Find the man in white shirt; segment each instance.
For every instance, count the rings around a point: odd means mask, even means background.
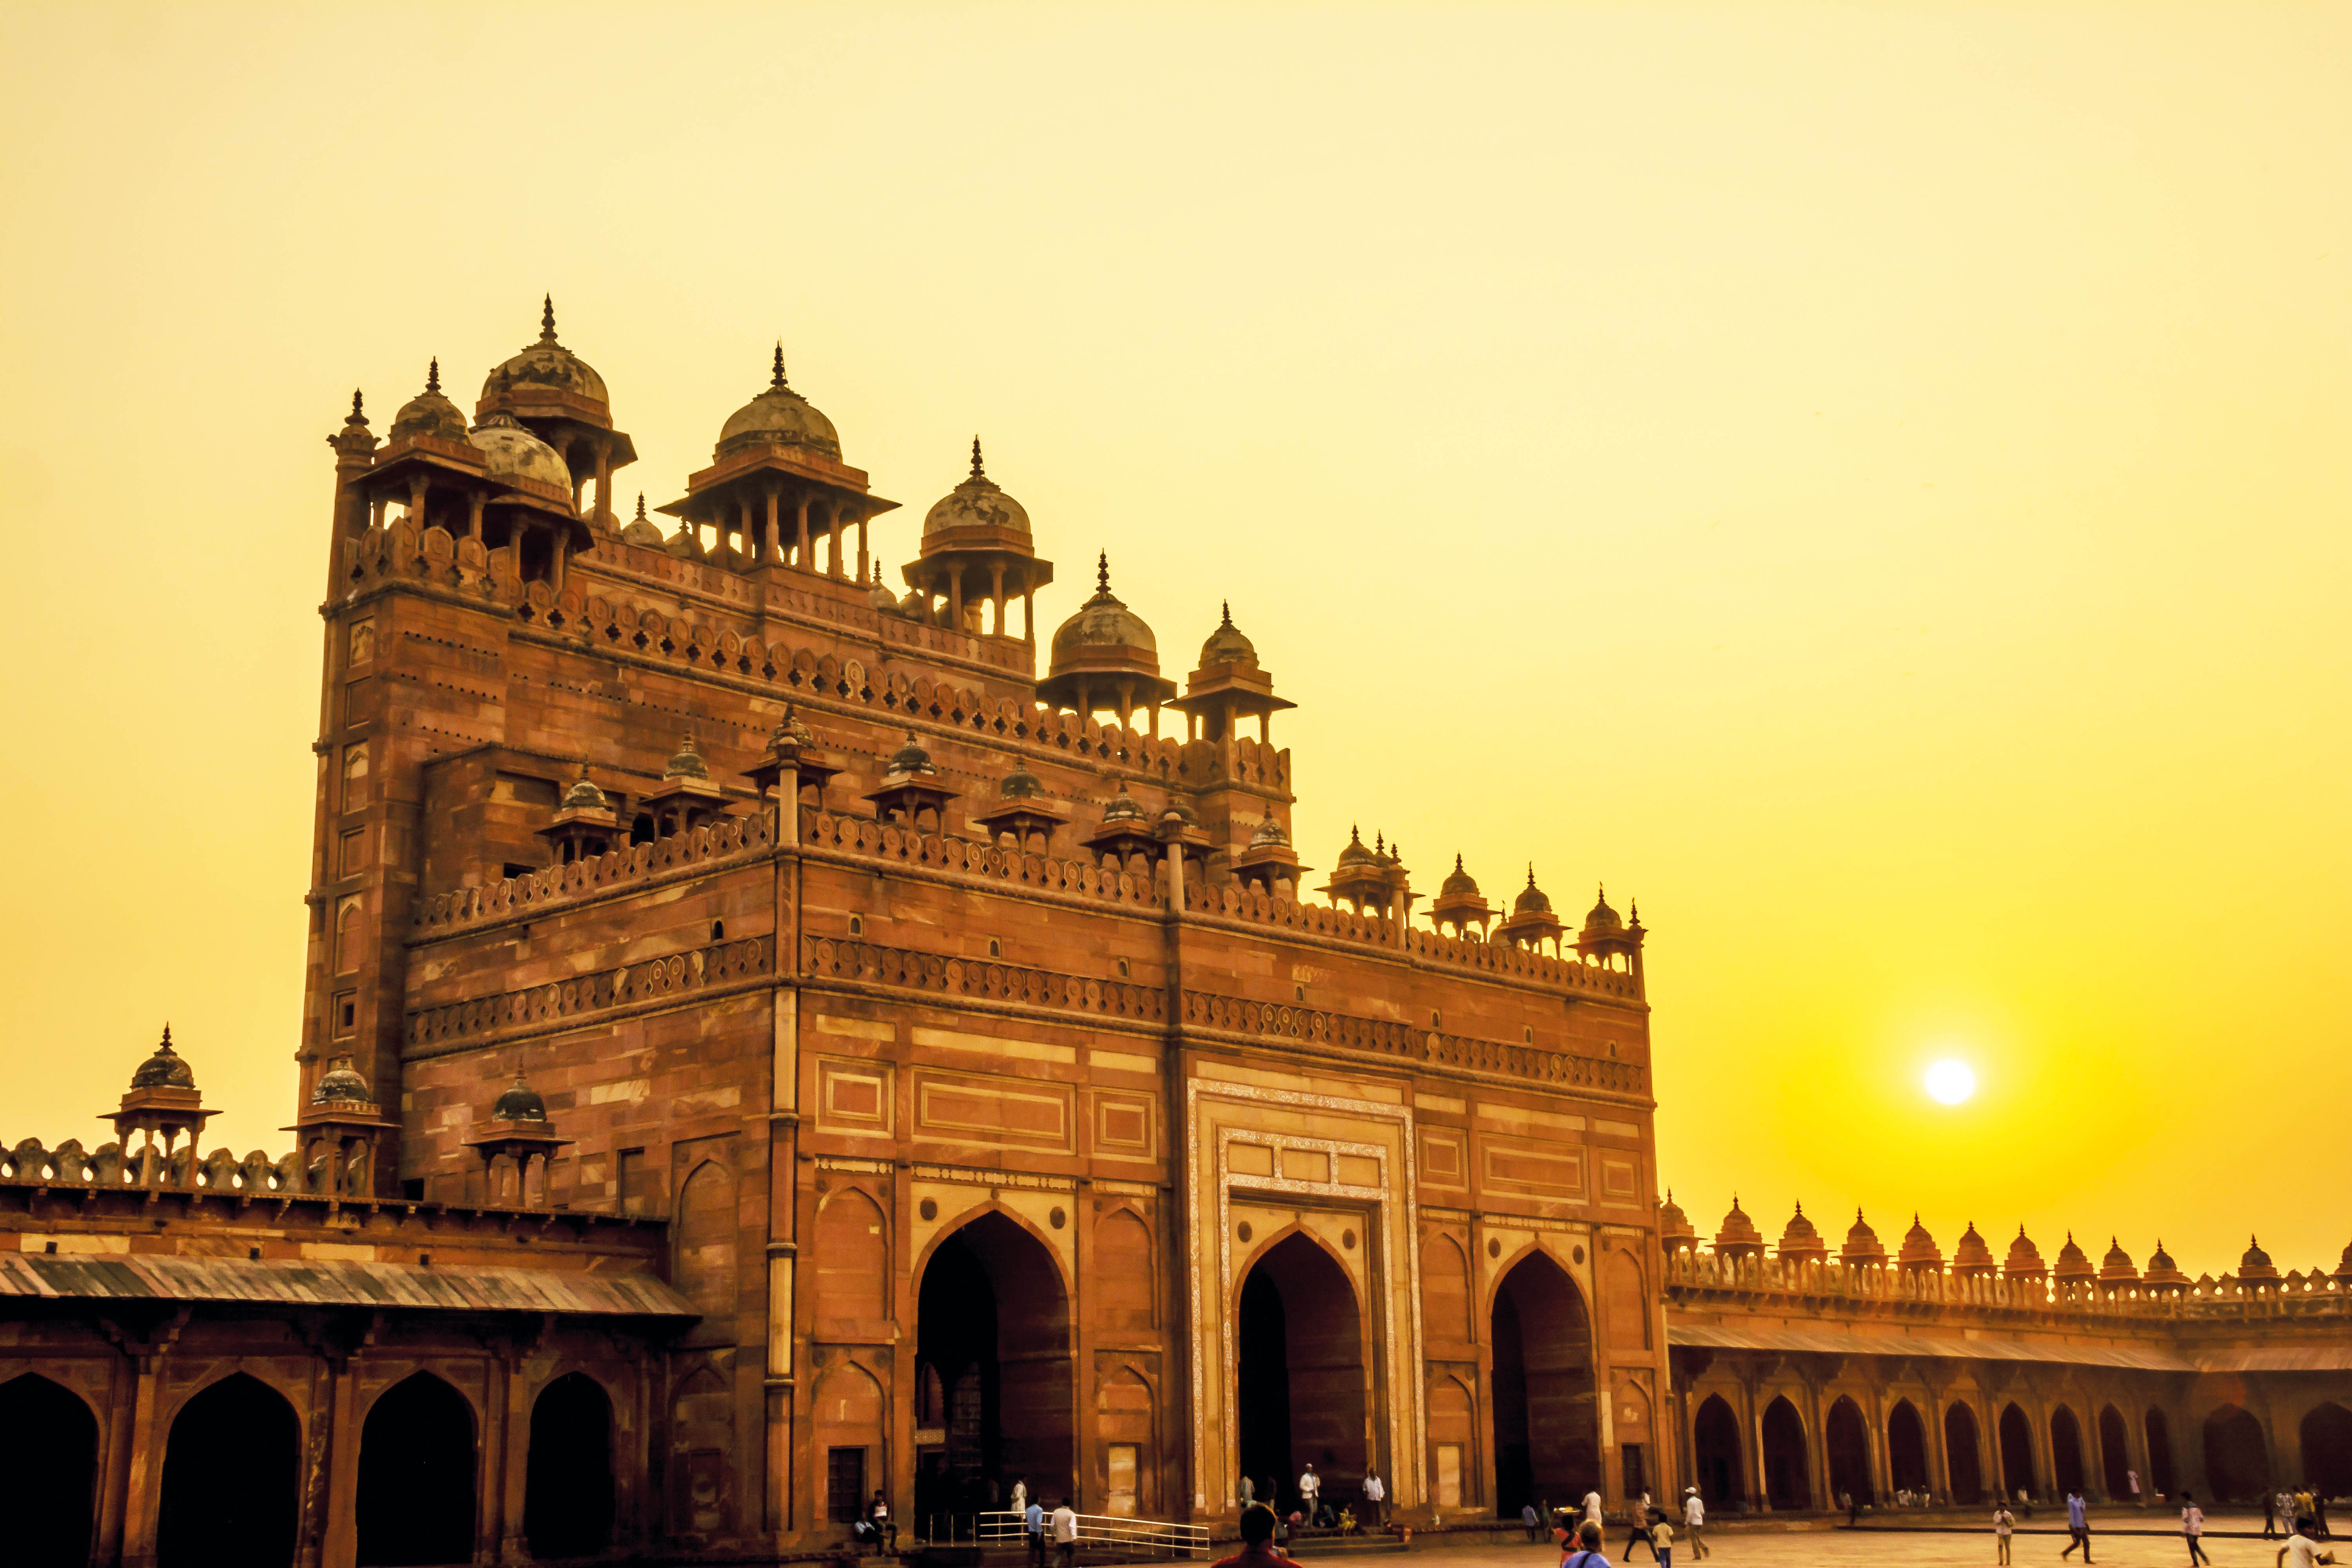
[[[1705,1505],[1696,1487],[1687,1487],[1684,1500],[1685,1532],[1695,1560],[1703,1559],[1709,1554],[1703,1540],[1703,1531],[1705,1523]]]
[[[1017,1514],[1025,1514],[1027,1500],[1026,1478],[1023,1476],[1016,1479],[1012,1489],[1010,1505],[1010,1510]]]
[[[2276,1568],[2315,1568],[2315,1564],[2332,1564],[2336,1560],[2333,1552],[2322,1550],[2315,1537],[2317,1527],[2316,1521],[2308,1515],[2294,1518],[2292,1530],[2284,1546],[2276,1553]]]
[[[1380,1528],[1384,1513],[1385,1486],[1376,1470],[1368,1468],[1362,1489],[1362,1495],[1366,1505],[1367,1527],[1373,1529]]]
[[[1301,1499],[1300,1510],[1310,1528],[1316,1523],[1321,1481],[1310,1461],[1298,1479],[1297,1487]]]
[[[1078,1532],[1077,1517],[1066,1498],[1060,1501],[1051,1516],[1053,1535],[1056,1545],[1057,1561],[1061,1568],[1072,1568]]]
[[[1583,1521],[1598,1528],[1603,1524],[1603,1510],[1601,1496],[1596,1489],[1588,1492],[1581,1502]]]

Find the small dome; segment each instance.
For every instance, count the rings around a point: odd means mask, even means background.
[[[500,411],[488,414],[466,437],[485,455],[487,472],[493,477],[526,479],[556,487],[567,497],[571,494],[572,476],[562,457],[512,416]]]
[[[877,561],[873,567],[873,574],[867,593],[868,604],[878,612],[897,614],[898,610],[898,599],[882,580],[880,564]]]
[[[538,341],[494,369],[484,384],[481,402],[490,406],[517,388],[541,386],[609,405],[608,391],[601,375],[557,341],[551,295],[544,302],[541,331]]]
[[[706,551],[700,541],[698,530],[690,528],[681,521],[676,532],[663,542],[662,548],[673,557],[698,561],[706,558]]]
[[[1970,1222],[1957,1244],[1952,1260],[1954,1269],[1990,1273],[1994,1268],[1994,1260],[1988,1243]]]
[[[1261,819],[1246,847],[1252,850],[1268,847],[1289,847],[1289,837],[1277,820],[1269,816]]]
[[[519,1121],[524,1121],[543,1122],[548,1120],[546,1105],[541,1096],[528,1085],[519,1069],[513,1082],[495,1101],[491,1113],[494,1120]]]
[[[2159,1237],[2143,1277],[2143,1282],[2152,1285],[2185,1285],[2189,1283],[2188,1277],[2179,1269],[2175,1261],[2165,1249]],[[2347,1249],[2347,1260],[2352,1260],[2352,1249]]]
[[[662,548],[666,542],[658,527],[647,519],[644,495],[641,491],[637,498],[635,515],[621,531],[625,542],[654,548]]]
[[[689,728],[683,734],[680,750],[667,762],[663,776],[664,780],[690,779],[707,782],[710,778],[708,764],[698,752],[693,731]]]
[[[559,805],[559,811],[583,810],[604,811],[609,809],[609,803],[604,794],[588,776],[586,761],[583,757],[577,775],[567,790]]]
[[[1658,1218],[1661,1230],[1663,1234],[1693,1234],[1686,1214],[1674,1200],[1670,1188],[1658,1211]]]
[[[395,442],[419,437],[461,443],[467,439],[467,421],[458,407],[441,393],[436,358],[430,363],[425,390],[400,408],[389,430],[388,440]]]
[[[2121,1248],[2118,1238],[2111,1235],[2111,1245],[2103,1259],[2099,1274],[2100,1280],[2106,1282],[2126,1282],[2137,1280],[2139,1276],[2132,1258]]]
[[[838,459],[841,452],[836,431],[831,421],[786,384],[781,343],[776,348],[771,386],[729,417],[721,431],[716,450],[722,456],[748,447],[772,444],[807,447]]]
[[[1371,850],[1361,845],[1359,829],[1351,826],[1350,840],[1339,855],[1336,868],[1342,871],[1360,867],[1378,865],[1377,858]]]
[[[934,773],[938,769],[911,730],[907,732],[905,743],[887,760],[886,772],[891,774]]]
[[[1514,914],[1551,913],[1550,900],[1537,886],[1531,863],[1528,869],[1527,885],[1514,900]]]
[[[1726,1215],[1714,1241],[1718,1250],[1727,1247],[1743,1247],[1760,1252],[1763,1243],[1762,1236],[1751,1218],[1745,1214],[1736,1196],[1731,1208]]]
[[[2048,1271],[2037,1247],[2029,1239],[2021,1224],[2017,1237],[2010,1245],[2004,1265],[2004,1272],[2011,1278],[2041,1277]]]
[[[771,746],[781,746],[788,743],[805,748],[814,746],[814,736],[806,724],[798,718],[794,705],[788,700],[770,738]]]
[[[195,1086],[192,1068],[174,1052],[167,1023],[153,1052],[134,1069],[130,1087],[132,1090],[163,1088],[194,1089]]]
[[[335,1102],[355,1103],[373,1107],[375,1100],[368,1083],[353,1068],[350,1054],[341,1054],[331,1058],[329,1070],[316,1081],[310,1101],[313,1105]]]
[[[2087,1258],[2069,1231],[2065,1242],[2059,1252],[2053,1278],[2061,1282],[2085,1280],[2095,1278],[2095,1274]]]
[[[1106,804],[1101,820],[1104,826],[1127,823],[1148,828],[1149,820],[1142,807],[1129,794],[1126,784],[1122,780],[1114,797]]]
[[[1254,646],[1248,637],[1234,626],[1228,603],[1223,605],[1222,623],[1202,644],[1199,660],[1200,667],[1205,668],[1221,664],[1234,664],[1255,668],[1258,662]]]
[[[1087,666],[1088,650],[1098,648],[1134,650],[1147,657],[1152,673],[1158,673],[1156,638],[1149,626],[1109,592],[1106,553],[1098,562],[1098,591],[1056,629],[1051,642],[1051,667],[1054,674]]]
[[[1926,1229],[1916,1212],[1914,1223],[1906,1232],[1897,1256],[1899,1264],[1915,1268],[1941,1266],[1942,1255],[1931,1234]]]
[[[984,475],[979,437],[974,436],[971,473],[961,483],[929,509],[923,525],[924,537],[964,528],[990,528],[1031,533],[1031,523],[1024,509]]]
[[[2242,1275],[2274,1272],[2272,1258],[2259,1247],[2258,1239],[2250,1236],[2250,1245],[2242,1257],[2240,1271]]]
[[[2341,1255],[2333,1277],[2339,1280],[2352,1280],[2352,1245],[2347,1245]],[[2158,1246],[2158,1256],[2162,1256],[2161,1242]],[[2151,1258],[2151,1272],[2155,1260]],[[2167,1258],[2168,1266],[2170,1260]]]
[[[1480,897],[1480,890],[1475,879],[1465,870],[1462,858],[1458,853],[1455,867],[1441,885],[1440,897],[1446,900],[1464,899],[1475,900]]]
[[[1623,929],[1622,920],[1605,900],[1605,886],[1599,889],[1596,903],[1587,915],[1583,928],[1587,933],[1616,932]]]
[[[1799,1202],[1778,1244],[1778,1253],[1783,1258],[1794,1257],[1799,1260],[1827,1258],[1827,1247],[1813,1223],[1805,1216]]]
[[[1025,762],[1016,761],[1013,770],[1004,776],[1000,785],[1000,796],[1005,799],[1033,799],[1045,797],[1047,792],[1042,781],[1025,766]]]
[[[1863,1212],[1858,1206],[1854,1224],[1850,1227],[1841,1249],[1841,1260],[1850,1266],[1883,1265],[1886,1256],[1884,1247],[1864,1217]]]

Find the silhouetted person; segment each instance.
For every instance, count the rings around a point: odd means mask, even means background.
[[[2189,1549],[2191,1568],[2201,1563],[2210,1565],[2210,1559],[2202,1552],[2200,1541],[2204,1527],[2204,1516],[2194,1501],[2193,1493],[2185,1490],[2179,1493],[2183,1505],[2180,1516],[2183,1534]]]

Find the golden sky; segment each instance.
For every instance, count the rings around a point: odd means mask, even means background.
[[[322,443],[361,384],[381,427],[436,353],[464,405],[484,370],[533,338],[543,289],[644,455],[621,487],[670,500],[784,341],[793,375],[901,511],[879,527],[887,560],[961,473],[973,430],[1062,569],[1040,619],[1067,615],[1097,547],[1180,676],[1225,597],[1289,698],[1302,852],[1327,868],[1353,820],[1391,836],[1431,891],[1458,850],[1495,899],[1535,868],[1571,917],[1601,879],[1648,921],[1664,1178],[1708,1232],[1736,1190],[1771,1235],[1801,1198],[1834,1238],[1858,1202],[1891,1243],[1918,1207],[1948,1251],[1964,1225],[2146,1254],[2159,1234],[2191,1273],[2230,1266],[2253,1230],[2284,1266],[2332,1265],[2352,1232],[2344,1176],[2352,704],[2352,11],[2343,6],[856,7],[18,5],[0,9],[0,795],[13,828],[0,914],[0,1140],[85,1138],[168,1016],[233,1146],[279,1148],[296,1046],[330,454]],[[1939,1108],[1919,1077],[1941,1055],[1975,1066],[1977,1097]]]

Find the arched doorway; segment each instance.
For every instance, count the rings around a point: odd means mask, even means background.
[[[2022,1409],[2013,1402],[2003,1407],[1997,1426],[2004,1501],[2014,1501],[2021,1495],[2030,1497],[2034,1492],[2031,1425]]]
[[[1599,1473],[1598,1416],[1591,1351],[1591,1323],[1580,1294],[1565,1271],[1547,1254],[1533,1250],[1513,1265],[1496,1289],[1491,1313],[1493,1443],[1496,1471],[1496,1512],[1515,1518],[1525,1504],[1545,1498],[1565,1500],[1581,1495]]]
[[[371,1405],[362,1429],[354,1512],[359,1565],[461,1564],[473,1559],[477,1460],[471,1406],[453,1386],[431,1373],[419,1372],[385,1391]]]
[[[1924,1425],[1916,1407],[1906,1399],[1898,1402],[1889,1414],[1887,1426],[1887,1451],[1890,1483],[1898,1491],[1924,1493],[1931,1489]]]
[[[2085,1488],[2085,1471],[2079,1423],[2070,1408],[2061,1405],[2053,1409],[2051,1417],[2052,1458],[2054,1486],[2062,1496],[2082,1493]]]
[[[1963,1402],[1954,1402],[1945,1412],[1944,1420],[1946,1457],[1950,1474],[1951,1503],[1959,1506],[1977,1506],[1983,1500],[1983,1481],[1979,1455],[1979,1427],[1971,1407]]]
[[[183,1405],[173,1421],[167,1442],[157,1524],[158,1568],[281,1568],[292,1561],[298,1525],[300,1437],[296,1413],[281,1394],[250,1375],[238,1373],[204,1388]]]
[[[1032,1498],[1077,1497],[1074,1447],[1075,1390],[1069,1299],[1059,1262],[1046,1245],[1002,1211],[981,1214],[936,1244],[923,1268],[918,1296],[917,1352],[919,1373],[935,1372],[944,1391],[948,1415],[945,1454],[924,1503],[936,1510],[969,1512],[981,1505],[982,1481],[992,1477],[1005,1486],[1025,1475]]]
[[[2098,1436],[2102,1474],[2107,1498],[2115,1501],[2130,1501],[2129,1460],[2127,1451],[2126,1426],[2121,1413],[2111,1404],[2103,1407],[2098,1417]]]
[[[1859,1408],[1850,1397],[1841,1397],[1832,1405],[1825,1419],[1825,1436],[1828,1452],[1829,1486],[1832,1500],[1847,1496],[1859,1503],[1874,1502],[1866,1426]]]
[[[2249,1411],[2231,1404],[2216,1408],[2206,1419],[2202,1433],[2208,1483],[2219,1501],[2249,1501],[2258,1500],[2269,1485],[2270,1473],[2266,1447],[2259,1422]]]
[[[2176,1490],[2176,1469],[2167,1419],[2161,1410],[2151,1406],[2146,1411],[2143,1423],[2148,1460],[2149,1482],[2159,1494],[2169,1495]]]
[[[1766,1411],[1762,1422],[1762,1464],[1768,1504],[1774,1510],[1802,1510],[1812,1506],[1806,1460],[1806,1442],[1802,1421],[1786,1396],[1775,1398]]]
[[[1745,1499],[1739,1422],[1727,1403],[1720,1395],[1710,1395],[1702,1403],[1693,1420],[1693,1442],[1696,1480],[1707,1505],[1730,1508]]]
[[[26,1568],[83,1568],[91,1556],[99,1429],[88,1405],[62,1385],[38,1374],[24,1373],[0,1384],[0,1517],[5,1520],[8,1561]]]
[[[614,1510],[613,1463],[613,1412],[610,1399],[597,1381],[577,1372],[555,1379],[540,1394],[532,1407],[525,1487],[524,1533],[531,1556],[541,1559],[592,1556],[610,1546]]]
[[[2331,1401],[2318,1405],[2303,1417],[2298,1429],[2305,1481],[2321,1497],[2333,1498],[2352,1495],[2352,1412]]]
[[[1239,1462],[1244,1474],[1277,1479],[1285,1502],[1295,1500],[1295,1480],[1305,1463],[1315,1462],[1333,1497],[1354,1493],[1365,1466],[1367,1380],[1360,1308],[1352,1283],[1331,1255],[1304,1234],[1294,1232],[1265,1250],[1252,1265],[1241,1289],[1236,1325]]]

